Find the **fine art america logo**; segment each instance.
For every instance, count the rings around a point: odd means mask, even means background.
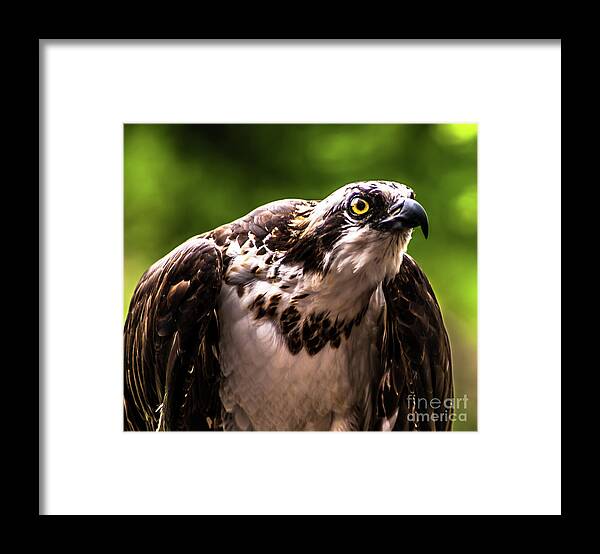
[[[410,394],[407,398],[408,410],[408,421],[415,422],[433,422],[431,423],[454,421],[467,422],[467,406],[468,398],[466,394],[461,397],[450,397],[443,400],[438,398],[429,399],[420,397],[416,398],[414,394]]]

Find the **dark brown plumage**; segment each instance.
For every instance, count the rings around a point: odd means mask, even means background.
[[[388,308],[381,340],[381,365],[382,373],[378,393],[378,414],[383,415],[392,413],[398,407],[399,413],[394,430],[446,431],[451,429],[450,415],[453,411],[442,404],[453,397],[452,365],[450,344],[437,300],[425,275],[412,258],[405,254],[398,276],[383,287]],[[433,398],[441,400],[441,404],[437,409],[431,406]],[[426,413],[431,417],[423,418],[422,413]],[[434,413],[439,420],[432,421]],[[427,399],[427,405],[422,401],[417,399]]]
[[[216,419],[218,412],[217,388],[219,375],[218,358],[214,350],[217,346],[218,325],[214,309],[222,278],[222,254],[211,242],[201,237],[184,244],[169,256],[151,267],[141,279],[132,298],[125,326],[125,429],[130,430],[183,429],[209,429],[208,418]],[[162,405],[162,419],[156,409]]]

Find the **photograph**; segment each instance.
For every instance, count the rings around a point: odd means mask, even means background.
[[[179,124],[125,123],[123,127],[124,207],[123,424],[124,431],[477,431],[477,122],[367,124]]]

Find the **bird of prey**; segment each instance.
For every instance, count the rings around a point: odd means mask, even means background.
[[[376,430],[451,431],[453,383],[450,345],[439,306],[428,279],[413,258],[405,253],[415,227],[428,236],[428,217],[409,186],[391,181],[363,181],[347,184],[320,201],[293,199],[270,202],[233,222],[187,240],[149,268],[140,279],[131,300],[124,333],[124,422],[125,430]]]

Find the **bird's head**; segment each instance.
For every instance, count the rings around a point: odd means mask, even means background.
[[[404,254],[412,236],[413,228],[420,226],[426,238],[428,234],[428,219],[425,210],[415,199],[414,190],[403,184],[391,181],[364,181],[347,184],[316,204],[313,209],[295,219],[292,224],[297,230],[297,240],[286,256],[288,262],[301,263],[305,271],[318,273],[322,276],[335,275],[364,278],[370,285],[393,277],[398,271]]]

